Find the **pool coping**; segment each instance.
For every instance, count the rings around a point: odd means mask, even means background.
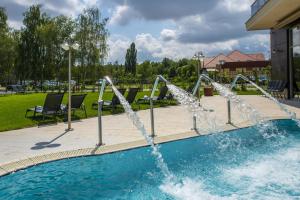
[[[111,153],[142,147],[149,146],[145,140],[138,140],[129,142],[110,145],[97,146],[89,148],[77,149],[46,154],[30,157],[16,161],[11,162],[0,165],[0,177],[13,173],[17,171],[31,167],[36,165],[59,160],[78,157],[93,156]],[[198,137],[217,133],[211,133],[203,132],[200,134],[195,131],[191,130],[183,133],[161,136],[154,137],[155,144],[160,144],[173,141],[187,139],[187,138]],[[222,132],[226,132],[236,130],[253,126],[249,121],[243,121],[245,122],[234,124],[227,124],[222,126]],[[268,117],[267,120],[271,120],[290,119],[285,116]]]

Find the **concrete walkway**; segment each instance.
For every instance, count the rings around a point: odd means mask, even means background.
[[[0,132],[0,176],[1,174],[1,166],[17,161],[42,155],[60,152],[89,148],[94,148],[98,141],[97,122],[97,118],[90,118],[72,123],[74,130],[70,132],[65,132],[66,124],[64,123],[41,127],[36,127],[4,132]],[[169,140],[179,138],[197,135],[195,132],[191,132],[192,124],[192,117],[185,107],[181,106],[173,106],[171,107],[159,108],[155,109],[155,130],[157,139],[170,136],[176,136]],[[125,114],[103,116],[103,140],[105,144],[105,148],[109,151],[110,146],[137,141],[144,141],[142,136]],[[242,118],[239,111],[234,106],[232,109],[232,119],[233,125],[226,125],[227,119],[227,113],[226,100],[218,95],[213,97],[204,97],[201,101],[202,106],[213,111],[208,114],[216,120],[218,126],[226,130],[248,126],[252,123]],[[280,111],[279,107],[266,98],[259,96],[241,96],[247,103],[251,105],[259,111],[263,117],[270,119],[275,119],[286,118],[287,116],[284,112]],[[150,135],[150,117],[149,110],[138,111],[138,114]],[[205,134],[207,130],[207,124],[201,123],[198,134]],[[286,106],[292,111],[297,113],[297,116],[300,116],[300,108]]]

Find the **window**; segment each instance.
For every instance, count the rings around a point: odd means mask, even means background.
[[[299,89],[300,87],[300,25],[295,26],[297,27],[292,28],[292,59],[293,75],[293,79],[295,85],[296,83]]]

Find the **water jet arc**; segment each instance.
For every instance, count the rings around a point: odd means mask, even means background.
[[[292,120],[296,122],[299,127],[300,127],[300,122],[296,117],[296,113],[292,112],[281,103],[275,98],[270,94],[264,90],[248,78],[241,74],[238,74],[235,78],[233,82],[231,84],[231,90],[235,87],[237,82],[239,79],[243,79],[245,81],[249,83],[255,87],[263,93],[263,94],[277,105],[278,105],[280,109],[286,113]]]
[[[198,79],[194,88],[193,89],[192,93],[195,97],[196,93],[201,86],[201,81],[203,80],[210,81],[208,82],[212,83],[215,81],[208,76],[204,74],[201,74]],[[231,117],[231,104],[229,99],[227,99],[227,124],[232,124]]]

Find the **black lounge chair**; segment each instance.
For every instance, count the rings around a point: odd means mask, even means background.
[[[132,104],[134,101],[139,90],[139,88],[130,88],[126,97],[127,102],[130,104]]]
[[[153,103],[161,101],[166,99],[166,98],[168,91],[168,87],[166,86],[162,86],[160,89],[159,95],[158,96],[154,96],[152,100],[153,100]],[[150,99],[150,97],[146,96],[145,96],[142,98],[137,100],[137,102],[138,104],[143,103],[149,103]],[[139,106],[140,108],[140,105]]]
[[[297,83],[294,82],[293,86],[293,90],[294,96],[295,98],[297,96],[299,99],[300,95],[300,90],[297,84]]]
[[[111,101],[106,100],[104,101],[103,102],[103,108],[107,108],[107,107],[115,109],[117,105],[121,105],[120,104],[119,98],[116,96],[115,92],[114,94]],[[98,105],[98,102],[95,102],[92,104],[92,108],[97,109]],[[118,89],[119,92],[123,95],[125,94],[126,90],[127,89]]]
[[[87,119],[87,114],[86,109],[84,103],[83,103],[86,96],[86,94],[80,94],[76,95],[72,95],[71,98],[71,107],[72,115],[75,115],[75,111],[79,109],[84,111],[85,112],[85,116]],[[62,104],[61,107],[61,109],[62,113],[66,114],[68,111],[68,104],[66,105]]]
[[[273,88],[276,88],[276,85],[278,82],[279,81],[271,80],[268,85],[267,90],[269,93],[273,93],[271,92],[275,89]]]
[[[287,85],[287,81],[284,81],[280,80],[276,85],[276,86],[272,91],[274,95],[275,96],[279,98],[283,98],[287,97],[285,95],[285,89]]]
[[[164,100],[166,96],[168,91],[168,87],[166,86],[164,86],[160,88],[160,92],[158,96],[154,96],[153,99],[153,101],[159,101]]]
[[[34,108],[30,108],[26,110],[25,118],[26,116],[27,118],[27,113],[31,111],[33,111],[34,112],[33,117],[36,117],[37,112],[38,113],[42,114],[43,118],[43,121],[46,115],[51,115],[54,117],[59,113],[61,108],[61,104],[64,94],[62,93],[49,93],[51,94],[47,94],[44,104],[44,106],[35,106]]]

